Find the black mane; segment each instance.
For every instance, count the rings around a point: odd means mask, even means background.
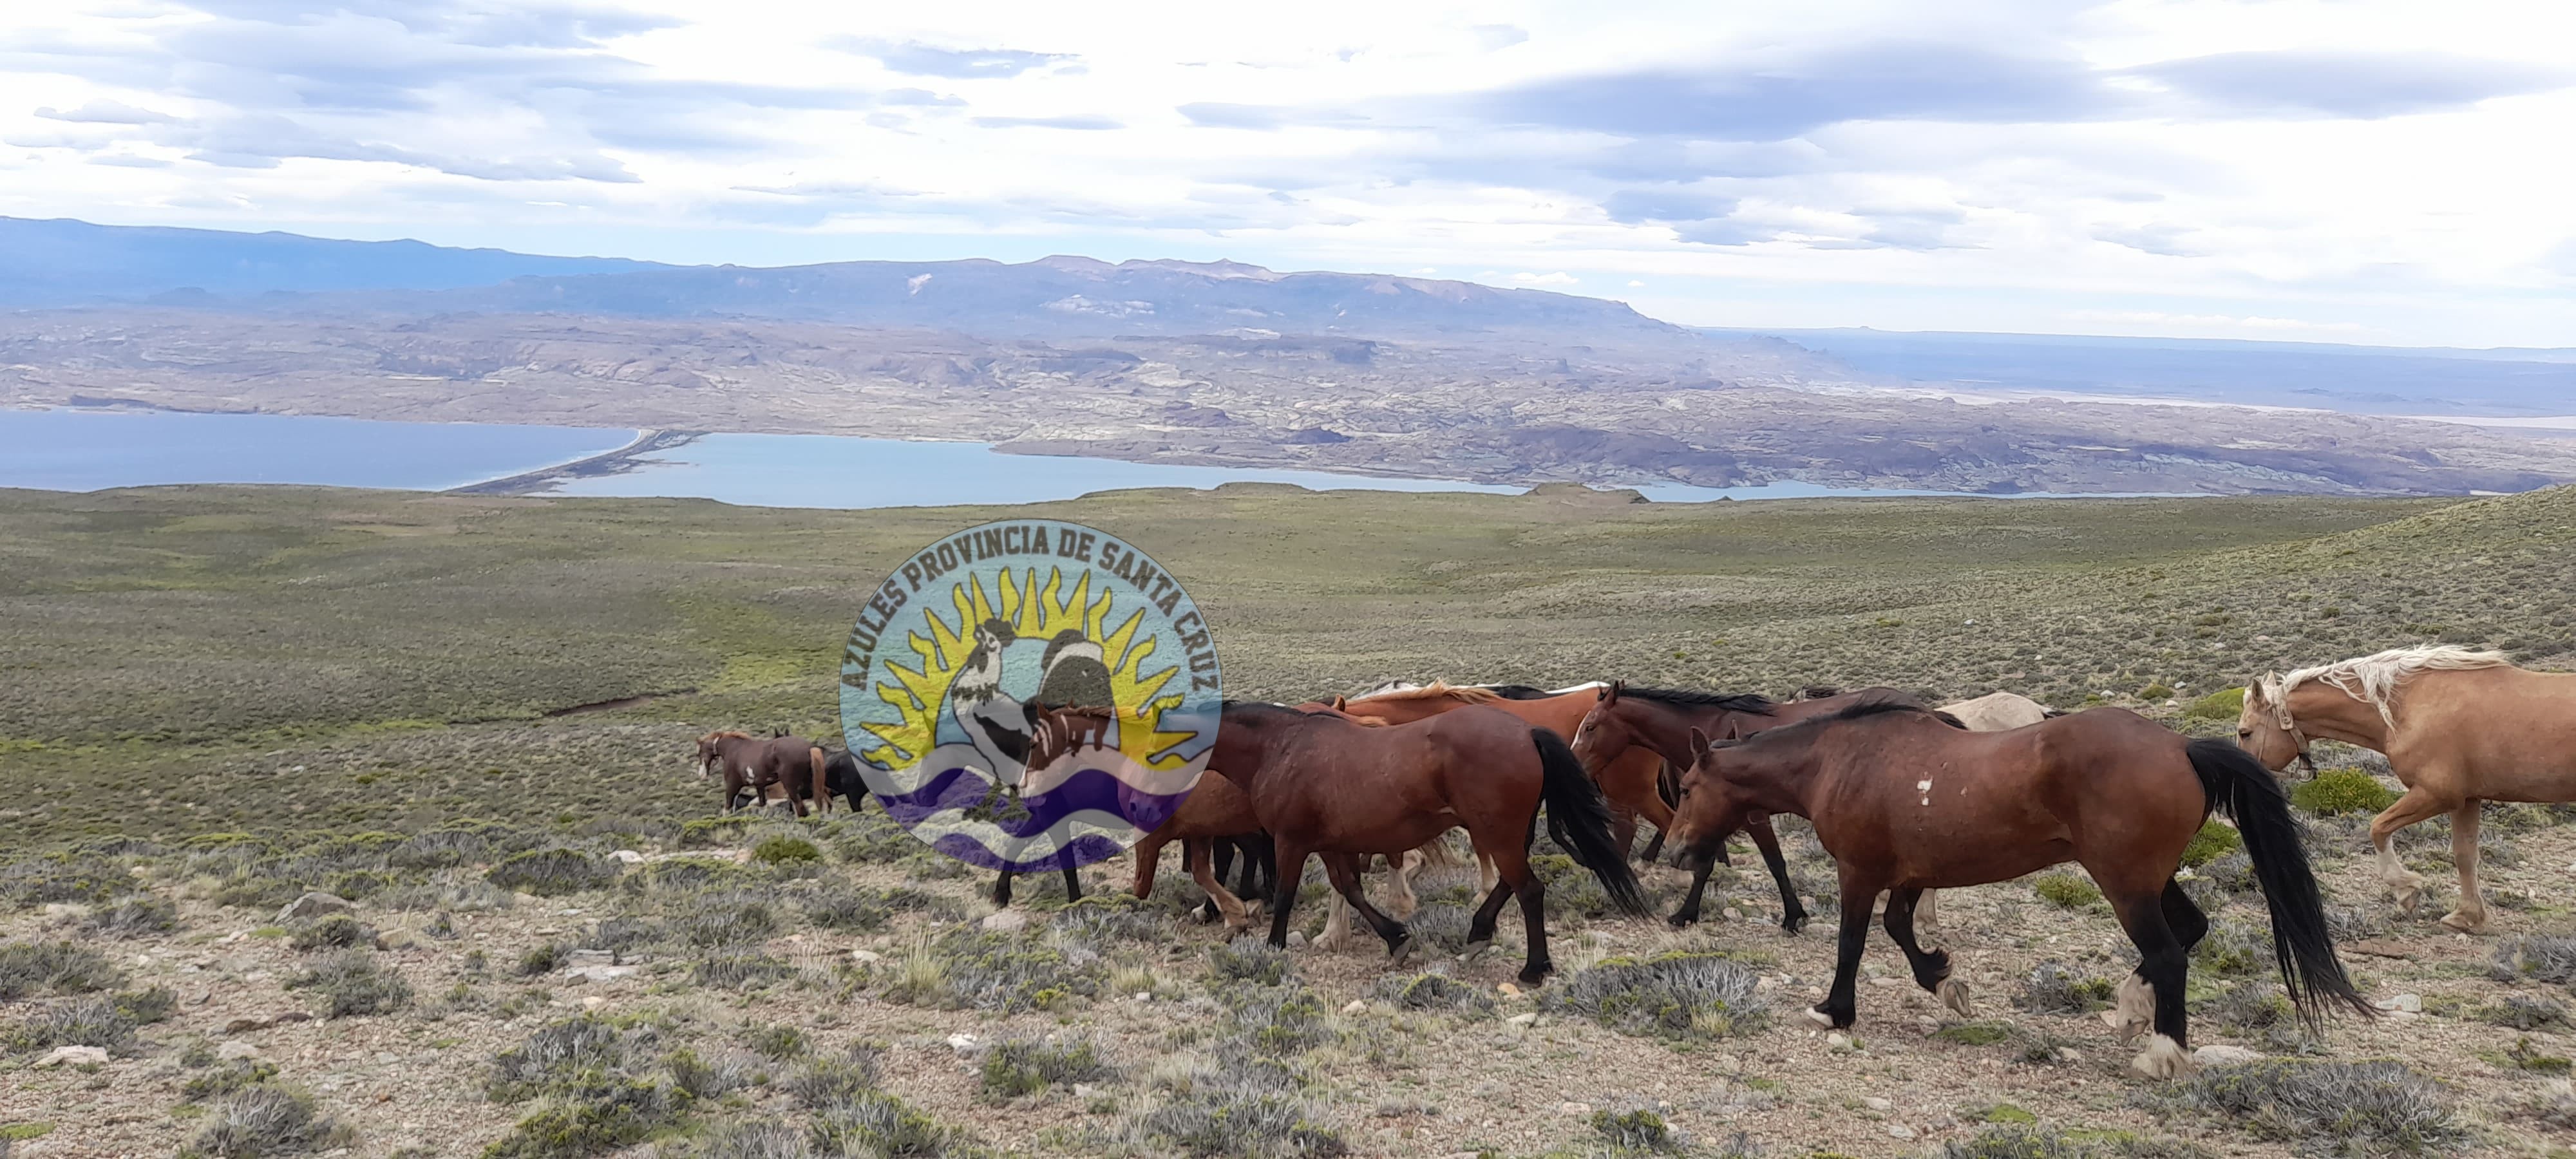
[[[1253,700],[1226,699],[1221,702],[1221,713],[1232,713],[1240,711],[1261,714],[1285,714],[1303,717],[1310,715],[1290,706],[1274,702]]]
[[[1860,702],[1835,711],[1808,718],[1809,722],[1820,723],[1845,721],[1895,713],[1908,713],[1932,716],[1954,727],[1965,728],[1956,718],[1911,701],[1891,697]]]
[[[1518,701],[1545,699],[1557,694],[1533,686],[1518,684],[1482,685],[1485,690],[1492,692],[1503,699]]]
[[[1762,715],[1772,715],[1777,703],[1759,693],[1733,694],[1677,689],[1665,689],[1622,686],[1619,694],[1624,697],[1635,697],[1671,704],[1712,706],[1731,711]]]

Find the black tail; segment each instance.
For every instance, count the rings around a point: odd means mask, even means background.
[[[2320,894],[2302,845],[2301,829],[2274,777],[2247,753],[2229,741],[2206,739],[2189,742],[2187,752],[2211,808],[2234,819],[2270,912],[2277,961],[2289,999],[2312,1031],[2317,1028],[2329,1002],[2340,1003],[2369,1017],[2377,1012],[2354,988],[2335,953]]]
[[[1614,842],[1610,829],[1610,812],[1601,794],[1565,741],[1550,729],[1530,730],[1542,763],[1543,795],[1551,837],[1580,863],[1592,871],[1617,909],[1633,916],[1645,916],[1649,909],[1625,854]]]

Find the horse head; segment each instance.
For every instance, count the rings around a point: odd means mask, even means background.
[[[2267,769],[2278,773],[2295,761],[2305,762],[2313,777],[2315,767],[2307,751],[2307,739],[2295,721],[2283,675],[2270,672],[2246,685],[2237,728],[2237,744]]]

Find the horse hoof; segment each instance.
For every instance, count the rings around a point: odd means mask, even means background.
[[[2459,932],[2480,935],[2487,933],[2489,924],[2484,914],[2471,919],[2456,910],[2439,919],[2439,924]]]
[[[1933,991],[1943,1005],[1963,1018],[1974,1018],[1974,1012],[1968,987],[1956,978],[1944,978]]]
[[[1492,941],[1471,942],[1458,957],[1457,961],[1462,964],[1472,963],[1482,958],[1492,949]]]
[[[1699,921],[1699,914],[1695,913],[1675,913],[1667,919],[1670,926],[1676,929],[1685,928]]]
[[[1553,971],[1552,964],[1540,964],[1524,968],[1517,976],[1520,983],[1526,986],[1540,985]]]
[[[1406,963],[1412,951],[1414,940],[1408,935],[1389,945],[1390,964],[1400,967]]]
[[[2152,1035],[2145,1050],[2132,1059],[2131,1068],[2145,1077],[2158,1082],[2189,1076],[2195,1068],[2194,1060],[2173,1038],[2160,1034]]]
[[[1806,1018],[1820,1028],[1833,1029],[1835,1024],[1832,1017],[1821,1009],[1811,1007],[1804,1011]]]

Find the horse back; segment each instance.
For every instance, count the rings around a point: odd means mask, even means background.
[[[2543,672],[2505,666],[2494,668],[2423,672],[2410,677],[2393,698],[2398,727],[2388,746],[2392,767],[2411,788],[2420,772],[2439,770],[2462,781],[2453,787],[2463,796],[2492,800],[2535,802],[2576,802],[2576,673]]]

